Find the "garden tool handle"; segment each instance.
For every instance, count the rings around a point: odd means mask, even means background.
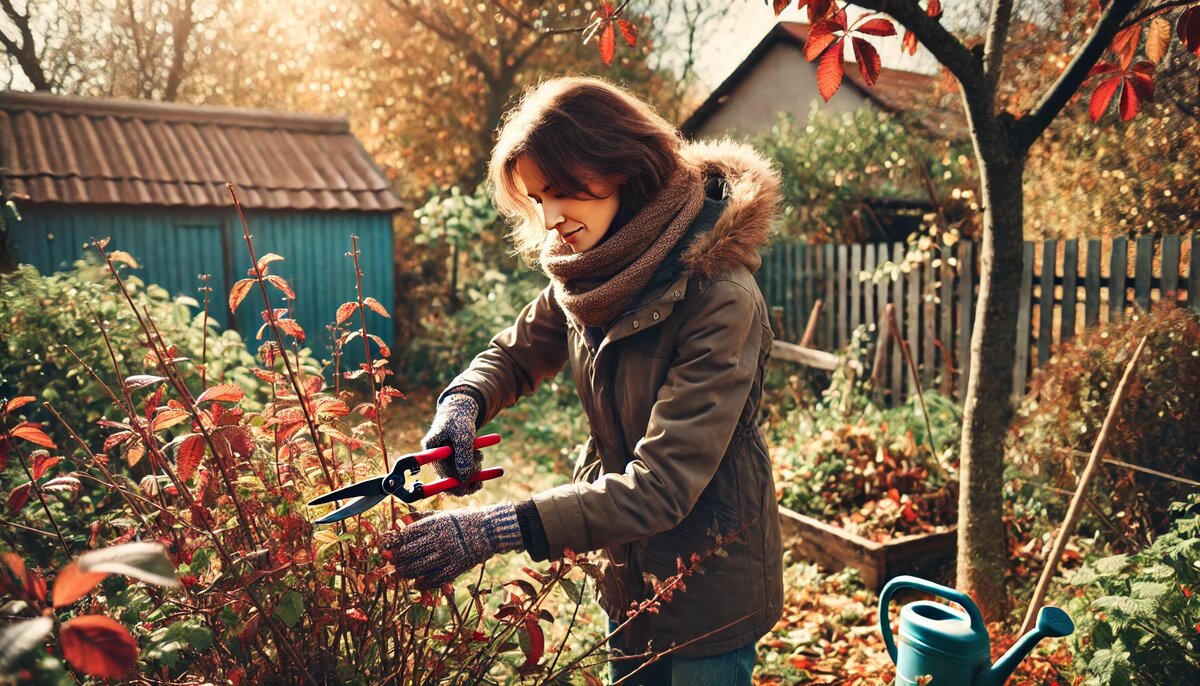
[[[442,446],[411,454],[418,465],[424,465],[451,457],[453,453],[452,446]],[[494,433],[477,437],[474,443],[474,448],[479,449],[497,445],[501,440],[500,435]]]
[[[986,626],[978,608],[972,599],[966,594],[951,588],[913,576],[902,575],[894,578],[886,584],[879,598],[878,614],[882,634],[888,654],[894,663],[897,659],[897,651],[889,617],[888,608],[893,595],[898,589],[909,588],[919,590],[956,603],[963,607],[970,618],[972,631],[986,633]]]
[[[460,481],[453,477],[447,477],[422,486],[422,497],[429,497],[437,494],[457,487],[461,485]],[[504,473],[503,468],[496,467],[481,470],[472,478],[466,483],[471,484],[500,477]]]

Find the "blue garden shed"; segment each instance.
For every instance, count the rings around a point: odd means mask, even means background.
[[[18,262],[31,264],[44,273],[67,268],[82,255],[90,238],[111,237],[110,247],[132,254],[141,266],[134,273],[177,294],[198,297],[199,274],[211,274],[210,316],[241,333],[253,352],[263,306],[257,291],[232,315],[225,303],[232,284],[245,276],[252,263],[225,182],[233,182],[245,212],[258,256],[273,251],[286,259],[271,265],[271,272],[284,277],[296,292],[294,315],[318,356],[327,357],[331,336],[327,330],[339,305],[356,297],[350,236],[358,236],[364,293],[391,309],[394,295],[392,217],[402,206],[344,118],[6,91],[0,93],[0,174],[5,196],[16,202],[22,220],[8,222],[9,246]],[[370,332],[392,342],[391,321],[369,315]],[[362,356],[361,343],[348,348],[347,362],[357,362]],[[288,306],[277,290],[276,308]]]

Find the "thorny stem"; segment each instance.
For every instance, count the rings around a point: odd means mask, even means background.
[[[376,386],[375,377],[376,372],[372,362],[370,344],[365,316],[365,308],[362,285],[362,272],[359,260],[360,253],[357,247],[357,236],[352,234],[352,249],[351,256],[353,260],[356,278],[356,291],[361,330],[361,336],[364,347],[365,360],[364,364],[368,375],[372,406],[372,416],[377,432],[378,441],[385,469],[390,468],[381,417],[380,400]],[[394,528],[396,522],[394,499],[389,499],[391,523]]]
[[[253,246],[251,237],[241,204],[232,183],[227,183],[226,187],[230,194],[236,211],[243,228],[243,235],[251,260],[255,278],[260,290],[269,324],[274,336],[287,371],[289,380],[297,396],[298,403],[310,432],[321,468],[330,489],[335,489],[339,487],[329,469],[315,421],[311,415],[307,396],[297,374],[293,369],[285,347],[272,304],[269,297]]]

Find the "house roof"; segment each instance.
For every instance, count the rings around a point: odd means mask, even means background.
[[[874,86],[868,86],[856,65],[846,64],[843,84],[855,89],[886,111],[900,113],[923,105],[929,112],[922,120],[925,126],[934,136],[955,141],[969,140],[968,122],[956,97],[951,106],[936,100],[937,77],[901,70],[882,68]],[[805,23],[791,22],[778,22],[733,72],[720,84],[680,127],[685,134],[692,135],[720,108],[724,106],[729,96],[743,80],[777,44],[792,45],[803,51],[811,26]]]
[[[191,106],[163,103],[5,91],[0,92],[0,175],[6,195],[36,202],[186,206],[229,206],[231,202],[225,183],[233,182],[243,207],[261,209],[392,211],[402,208],[387,181],[350,130],[347,119],[259,110]]]

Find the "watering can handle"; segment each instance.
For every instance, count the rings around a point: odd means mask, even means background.
[[[886,584],[880,596],[878,613],[881,630],[887,651],[893,662],[897,661],[897,651],[889,617],[888,607],[894,593],[903,588],[913,588],[954,602],[962,606],[970,617],[972,630],[978,632],[986,632],[986,626],[978,608],[968,595],[948,587],[913,576],[903,575],[894,578]]]

